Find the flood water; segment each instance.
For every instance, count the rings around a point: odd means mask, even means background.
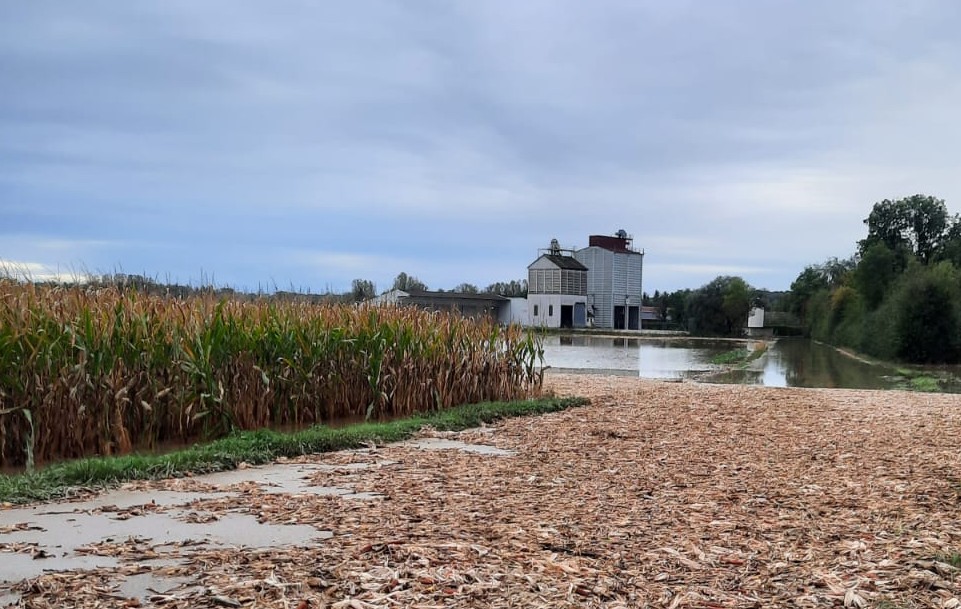
[[[545,364],[553,369],[565,371],[592,371],[637,376],[645,378],[679,378],[690,377],[716,370],[710,360],[717,355],[744,346],[741,341],[687,338],[622,338],[586,335],[555,335],[545,337],[543,341]]]
[[[763,385],[767,386],[880,389],[895,388],[899,381],[893,368],[866,363],[843,354],[832,347],[804,339],[780,339],[770,344],[768,352],[744,369],[724,371],[710,360],[719,354],[741,348],[756,349],[757,342],[687,338],[619,338],[599,336],[576,335],[572,336],[549,336],[544,339],[545,364],[555,370],[610,373],[660,379],[693,379],[710,382]]]
[[[704,380],[714,382],[748,384],[783,387],[872,389],[895,389],[901,380],[892,367],[868,363],[844,354],[830,346],[803,339],[780,339],[771,346],[767,354],[758,360],[758,365],[742,370],[729,371]]]

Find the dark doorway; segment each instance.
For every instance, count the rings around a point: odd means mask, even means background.
[[[635,330],[640,330],[640,311],[639,307],[635,306],[630,306],[628,312],[628,329]]]
[[[561,305],[561,315],[560,326],[563,328],[573,328],[574,314],[574,309],[573,305]]]
[[[574,308],[574,328],[582,328],[587,325],[586,308],[585,303],[575,303]]]
[[[614,306],[614,314],[613,325],[614,329],[625,329],[625,306]]]

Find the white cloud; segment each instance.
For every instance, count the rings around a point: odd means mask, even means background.
[[[195,277],[198,266],[243,285],[271,275],[281,284],[346,286],[354,275],[387,283],[401,270],[441,287],[522,277],[537,248],[556,236],[565,245],[585,246],[588,235],[626,229],[649,254],[645,286],[674,289],[723,273],[752,274],[785,289],[804,265],[852,252],[873,201],[922,192],[944,197],[955,212],[961,204],[959,160],[961,89],[956,31],[961,9],[952,0],[829,2],[823,0],[766,7],[742,0],[722,4],[551,1],[460,3],[292,3],[279,12],[249,1],[171,2],[151,5],[93,0],[51,13],[33,3],[12,3],[0,23],[0,53],[4,58],[5,95],[0,96],[0,257],[56,268],[71,264],[126,267],[174,277]]]
[[[59,281],[84,282],[88,280],[89,274],[84,271],[73,269],[64,269],[57,266],[35,262],[4,259],[0,258],[0,277],[7,277],[20,280],[41,282],[46,281]]]

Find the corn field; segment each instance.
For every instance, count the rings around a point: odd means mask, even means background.
[[[174,299],[109,288],[55,287],[0,280],[0,465],[12,466],[97,454],[118,454],[167,442],[216,437],[237,429],[316,424],[344,418],[388,418],[480,401],[516,399],[538,394],[542,383],[540,343],[518,328],[413,309],[315,305],[309,303],[225,300],[209,296]]]

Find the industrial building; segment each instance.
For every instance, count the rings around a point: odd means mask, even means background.
[[[394,289],[370,300],[371,304],[378,305],[411,306],[433,311],[442,311],[457,312],[466,317],[478,318],[488,317],[498,321],[502,309],[510,310],[511,299],[496,294],[482,293],[478,294],[428,291],[406,291]]]
[[[587,311],[594,327],[616,329],[641,330],[641,318],[643,265],[644,251],[633,248],[633,237],[620,229],[615,235],[590,235],[588,247],[574,251],[574,257],[587,268]]]
[[[538,327],[559,328],[582,328],[587,326],[588,278],[588,268],[574,257],[574,250],[562,250],[554,238],[549,249],[543,250],[540,256],[528,266],[528,291],[527,304],[529,325]]]
[[[549,328],[586,328],[641,330],[643,318],[656,318],[659,312],[649,307],[642,308],[642,280],[644,251],[633,248],[633,238],[622,229],[614,235],[590,235],[587,247],[580,249],[563,249],[555,238],[548,248],[539,251],[537,259],[528,266],[528,298],[509,298],[495,294],[472,294],[441,292],[392,290],[374,298],[370,302],[376,305],[413,306],[433,311],[455,311],[467,317],[494,319],[505,325],[512,324]]]

